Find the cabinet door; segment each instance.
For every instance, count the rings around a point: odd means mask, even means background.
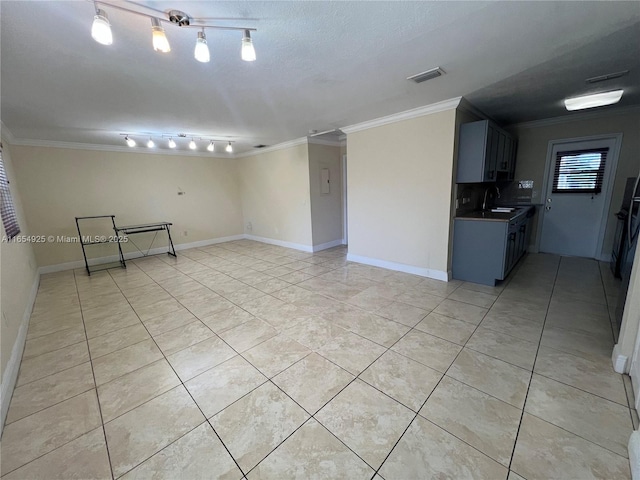
[[[515,176],[516,161],[517,143],[516,138],[511,138],[510,152],[509,157],[509,169],[508,180],[514,180]]]
[[[487,151],[485,159],[484,172],[484,182],[496,182],[497,159],[499,143],[499,133],[495,127],[490,124],[489,123],[487,131]]]
[[[497,166],[497,170],[503,172],[508,172],[508,137],[502,132],[498,132],[498,137]]]

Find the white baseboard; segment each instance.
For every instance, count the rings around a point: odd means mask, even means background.
[[[1,435],[18,375],[23,352],[25,346],[30,316],[34,305],[39,285],[40,276],[36,275],[34,279],[24,312],[20,327],[12,348],[11,354],[3,375],[0,390],[0,435]]]
[[[187,243],[178,244],[174,244],[175,251],[179,251],[193,248],[197,248],[236,240],[245,239],[244,234],[230,236]],[[80,260],[78,261],[68,262],[60,264],[45,266],[39,268],[39,274],[44,274],[85,267],[84,261]],[[102,264],[118,262],[119,258],[116,254],[111,256],[89,259],[88,262],[90,266]],[[128,252],[124,254],[126,260],[129,260],[142,257],[143,253],[137,252]],[[151,249],[147,255],[154,255],[167,252],[167,246]]]
[[[618,373],[623,374],[628,373],[627,365],[628,361],[628,356],[620,354],[620,348],[619,344],[616,344],[613,349],[612,356],[612,361],[614,370]]]
[[[344,244],[343,239],[339,239],[329,242],[328,242],[321,244],[316,245],[312,246],[313,252],[316,252],[339,246]]]
[[[445,282],[449,280],[449,276],[448,272],[435,270],[398,263],[373,258],[347,253],[347,260],[358,263],[385,268],[388,269],[403,272],[434,279],[440,280]]]
[[[244,238],[268,244],[299,250],[306,252],[312,253],[314,251],[312,246],[308,245],[294,243],[265,237],[261,237],[248,234],[244,234]]]

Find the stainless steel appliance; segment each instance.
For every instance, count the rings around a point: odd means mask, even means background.
[[[622,203],[619,211],[615,214],[618,220],[616,225],[610,266],[613,273],[616,278],[621,278],[621,267],[624,262],[624,257],[626,253],[628,245],[627,234],[628,226],[627,222],[629,218],[629,211],[631,200],[634,196],[634,189],[636,189],[636,177],[628,177],[626,183]]]
[[[640,173],[634,182],[627,208],[628,214],[624,233],[626,246],[624,245],[621,258],[620,273],[622,280],[621,288],[616,313],[616,323],[617,331],[619,332],[621,325],[633,263],[637,249],[638,239],[640,235]]]

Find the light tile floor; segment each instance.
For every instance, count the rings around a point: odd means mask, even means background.
[[[88,276],[81,270],[43,276],[31,320],[22,365],[2,437],[2,479],[103,478],[223,478],[227,479],[344,478],[408,479],[427,478],[630,478],[626,444],[637,416],[630,404],[629,379],[613,372],[609,362],[613,341],[609,315],[615,302],[615,283],[606,268],[593,261],[544,255],[527,255],[506,284],[495,288],[455,281],[447,283],[345,261],[344,247],[311,254],[244,240],[181,252],[178,258],[158,256],[129,262],[127,270],[115,269]]]

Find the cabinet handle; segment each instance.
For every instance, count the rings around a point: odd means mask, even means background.
[[[509,240],[511,241],[515,241],[516,235],[516,234],[517,233],[513,232],[509,234]]]

